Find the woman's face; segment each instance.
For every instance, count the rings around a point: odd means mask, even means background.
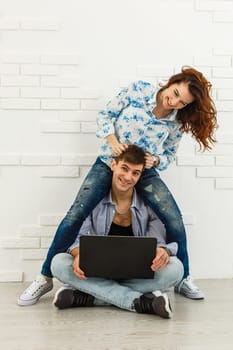
[[[178,110],[183,108],[194,101],[194,98],[189,91],[188,86],[188,84],[182,82],[178,84],[176,83],[171,85],[167,88],[161,92],[161,102],[164,108],[164,109],[173,110]]]

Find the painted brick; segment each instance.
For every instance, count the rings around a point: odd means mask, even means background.
[[[37,99],[23,99],[17,98],[19,99],[14,98],[10,99],[11,98],[5,99],[7,98],[2,98],[1,101],[1,108],[4,109],[40,109],[40,101]]]
[[[10,52],[8,53],[1,53],[0,57],[0,61],[4,63],[39,63],[40,61],[40,56],[35,54],[19,53],[14,53]]]
[[[20,92],[19,88],[9,87],[0,87],[0,97],[12,98],[16,98],[19,97],[19,90]]]
[[[217,96],[218,100],[233,100],[233,89],[219,89],[217,93]]]
[[[82,122],[81,125],[81,132],[84,133],[96,133],[97,127],[95,122]]]
[[[192,214],[184,213],[183,216],[183,220],[185,225],[194,225],[196,221],[196,216],[195,218],[194,214]]]
[[[215,158],[212,156],[177,156],[177,165],[182,166],[213,166],[215,163]]]
[[[91,89],[73,88],[62,88],[61,91],[61,97],[66,98],[72,98],[85,99],[89,99],[98,98],[99,96],[99,94],[97,90]]]
[[[211,80],[212,86],[215,88],[223,88],[227,89],[227,88],[231,89],[233,85],[233,79],[214,78],[212,79]]]
[[[233,178],[227,178],[225,179],[216,179],[215,185],[216,189],[220,189],[233,190]]]
[[[70,65],[60,64],[59,66],[60,72],[60,76],[63,77],[80,77],[80,75],[82,71],[79,66],[80,65]],[[82,85],[82,83],[78,84],[81,85]]]
[[[226,46],[218,47],[214,47],[213,50],[213,54],[216,55],[233,55],[233,47],[232,45],[228,45]]]
[[[6,64],[2,63],[4,64],[0,64],[0,74],[11,75],[15,75],[19,74],[19,65],[15,64]]]
[[[20,228],[20,236],[25,237],[30,237],[53,236],[55,233],[55,227],[49,226],[42,226],[30,225],[28,226],[24,226]]]
[[[1,85],[4,86],[39,86],[40,84],[40,79],[39,77],[29,76],[2,76],[1,79]]]
[[[59,111],[59,119],[62,121],[86,121],[84,122],[92,121],[96,122],[97,112],[95,111]]]
[[[104,108],[106,104],[107,103],[99,100],[82,100],[81,103],[81,110],[94,110],[98,111]]]
[[[201,169],[201,167],[197,169],[197,177],[216,177],[229,178],[233,177],[233,167],[202,167]]]
[[[0,154],[0,165],[20,165],[20,160],[21,156],[17,154]]]
[[[97,154],[86,154],[82,155],[78,154],[69,154],[65,155],[62,155],[61,157],[63,166],[64,165],[92,165],[95,160],[97,156]]]
[[[22,259],[25,260],[42,260],[46,257],[47,251],[47,249],[31,249],[29,250],[23,250],[21,254]]]
[[[217,156],[216,159],[216,165],[219,166],[233,166],[233,155],[229,155],[231,156]],[[226,171],[227,173],[227,168]]]
[[[222,156],[232,155],[233,153],[233,147],[232,145],[218,144],[217,145],[216,144],[211,152],[212,155],[224,155]]]
[[[233,8],[232,11],[228,12],[224,11],[225,12],[217,12],[213,13],[213,22],[224,22],[222,23],[227,22],[225,23],[233,22]]]
[[[233,133],[220,133],[217,135],[218,143],[224,143],[222,144],[226,143],[225,144],[233,143]]]
[[[217,56],[205,56],[201,57],[197,56],[199,57],[194,57],[194,65],[197,66],[207,66],[213,67],[211,66],[218,67],[230,67],[231,65],[231,57]]]
[[[20,23],[20,28],[23,30],[30,30],[47,31],[56,31],[58,30],[60,26],[59,22],[53,19],[43,20],[38,20],[35,19],[31,20],[21,20]]]
[[[195,8],[198,10],[205,11],[229,11],[233,10],[233,4],[229,1],[210,1],[196,0],[195,4]]]
[[[29,166],[38,165],[51,165],[49,166],[55,165],[59,165],[60,163],[60,156],[56,155],[42,154],[43,155],[37,154],[24,154],[23,156],[22,154],[21,161],[22,165],[31,165]]]
[[[220,111],[233,111],[233,101],[223,101],[225,102],[219,101],[215,101],[215,105],[217,110]]]
[[[20,24],[19,21],[12,19],[1,19],[0,22],[0,29],[1,31],[6,30],[18,30],[20,28]]]
[[[22,64],[21,67],[21,74],[24,75],[56,75],[59,73],[59,69],[58,66],[53,65],[49,65],[31,64]]]
[[[74,54],[55,54],[51,55],[42,55],[41,58],[41,63],[46,64],[51,64],[68,65],[78,65],[80,60],[80,58],[78,55]]]
[[[62,166],[58,167],[54,166],[55,167],[43,167],[40,172],[42,178],[43,177],[54,178],[54,177],[73,178],[79,177],[79,169],[78,167],[66,166]]]
[[[52,237],[48,238],[41,238],[41,248],[47,248],[45,249],[49,248],[52,242]]]
[[[216,78],[233,78],[233,68],[213,68],[213,77]]]
[[[75,110],[80,109],[80,102],[79,100],[71,99],[67,100],[57,99],[50,99],[46,100],[42,99],[41,102],[41,107],[42,109],[55,110]]]
[[[172,67],[166,66],[147,65],[141,65],[136,67],[137,74],[140,76],[143,75],[143,76],[158,77],[168,77],[170,76],[174,73],[174,69]]]
[[[65,213],[61,214],[50,214],[52,215],[46,214],[40,215],[38,219],[40,225],[43,226],[58,226],[61,221],[65,215]]]
[[[66,76],[68,77],[62,76],[64,77],[42,77],[41,80],[41,85],[47,87],[79,87],[81,83],[80,78],[76,77]]]
[[[0,282],[23,282],[23,275],[22,271],[12,271],[4,270],[0,272]]]
[[[21,97],[32,98],[55,98],[60,96],[60,92],[59,88],[46,88],[34,87],[26,88],[28,87],[24,87],[20,89],[21,95]],[[1,94],[1,89],[0,92]]]
[[[41,125],[41,132],[46,133],[78,133],[81,131],[80,124],[79,122],[42,122]]]
[[[6,238],[8,237],[4,238],[4,237],[0,239],[0,244],[2,248],[9,249],[13,249],[30,248],[39,248],[40,246],[40,239],[38,238]]]

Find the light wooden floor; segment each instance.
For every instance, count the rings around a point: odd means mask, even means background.
[[[59,284],[48,294],[42,298],[38,304],[30,307],[20,307],[16,305],[16,299],[18,295],[28,284],[12,283],[0,283],[0,341],[1,349],[8,350],[85,350],[89,349],[100,350],[207,350],[233,350],[233,280],[199,280],[198,284],[206,294],[206,299],[202,301],[193,301],[178,295],[174,295],[173,290],[169,293],[174,312],[173,319],[167,320],[151,315],[142,315],[125,311],[112,307],[99,307],[74,309],[59,311],[51,305],[54,293]]]

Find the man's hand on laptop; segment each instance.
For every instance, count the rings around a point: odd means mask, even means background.
[[[169,260],[169,256],[168,252],[163,248],[161,247],[156,249],[156,256],[152,262],[151,268],[154,272],[155,271],[166,266],[168,264]]]
[[[75,256],[74,257],[73,263],[72,268],[73,266],[73,271],[77,277],[84,280],[85,279],[86,279],[85,273],[80,269],[79,264],[79,254],[78,254]]]

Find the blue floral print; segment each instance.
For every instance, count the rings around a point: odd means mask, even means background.
[[[156,105],[156,95],[159,89],[150,83],[141,80],[132,83],[128,87],[121,90],[118,95],[108,102],[106,109],[100,111],[97,118],[97,137],[103,138],[103,142],[100,148],[100,159],[110,165],[113,158],[111,147],[105,138],[111,134],[115,134],[120,143],[131,144],[135,144],[151,155],[160,157],[160,163],[157,169],[161,170],[165,170],[171,162],[175,160],[176,153],[183,133],[179,130],[180,126],[176,118],[177,111],[172,111],[166,118],[160,119],[155,116],[152,112]]]

